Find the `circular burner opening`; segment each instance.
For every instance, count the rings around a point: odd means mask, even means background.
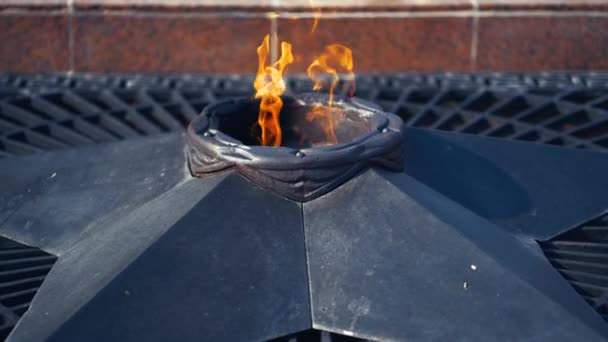
[[[317,93],[283,97],[283,105],[280,118],[283,136],[281,147],[260,146],[260,129],[257,122],[260,101],[249,98],[239,98],[217,102],[206,107],[201,114],[190,123],[187,134],[188,165],[193,175],[201,177],[213,173],[232,169],[261,187],[295,201],[307,201],[328,192],[370,166],[378,166],[396,171],[403,170],[403,123],[398,116],[384,112],[376,105],[354,98],[343,99],[337,102],[329,115],[310,114],[316,111],[328,111],[327,106],[317,106],[328,103],[328,96]],[[327,134],[329,119],[335,128],[335,141],[330,141]]]
[[[325,105],[328,96],[314,94],[300,97],[282,97],[283,105],[280,115],[280,124],[282,131],[282,141],[281,146],[293,148],[304,148],[318,146],[326,146],[351,142],[373,130],[371,119],[371,113],[341,102],[337,103],[331,108]],[[225,102],[209,111],[210,126],[215,129],[239,141],[245,145],[255,146],[260,144],[261,129],[258,123],[260,101],[255,99],[243,99]]]

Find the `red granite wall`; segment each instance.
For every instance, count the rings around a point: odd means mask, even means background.
[[[455,71],[525,71],[608,70],[608,0],[360,0],[338,1],[340,7],[327,0],[313,0],[324,7],[315,33],[311,34],[313,12],[309,6],[309,0],[274,0],[272,7],[267,0],[0,0],[0,72],[180,72],[253,73],[256,68],[256,47],[266,33],[277,32],[280,39],[292,42],[297,64],[290,67],[292,72],[302,72],[327,43],[341,42],[353,48],[356,72]]]

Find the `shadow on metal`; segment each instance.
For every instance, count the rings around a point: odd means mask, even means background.
[[[493,138],[481,137],[413,128],[408,128],[405,134],[405,168],[407,173],[421,182],[464,206],[481,216],[515,234],[541,240],[548,239],[578,225],[592,217],[596,217],[608,208],[606,201],[608,182],[606,171],[608,167],[608,153],[586,151],[542,145],[508,141]]]

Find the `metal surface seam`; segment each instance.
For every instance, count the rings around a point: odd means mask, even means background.
[[[301,220],[302,228],[304,236],[304,245],[306,273],[306,278],[308,293],[310,320],[311,327],[314,327],[313,311],[312,292],[311,282],[309,261],[308,250],[308,244],[306,230],[304,215],[304,207],[303,209],[304,203],[299,201],[300,206]]]

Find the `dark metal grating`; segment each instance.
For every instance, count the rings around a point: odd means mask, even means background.
[[[37,248],[27,246],[0,236],[0,339],[4,340],[8,336],[19,319],[28,309],[32,300],[57,258]]]
[[[88,144],[109,142],[180,130],[210,102],[232,96],[252,95],[252,76],[171,75],[161,76],[113,75],[102,76],[86,75],[40,75],[36,76],[0,75],[0,157],[26,154]],[[604,150],[608,150],[608,74],[590,73],[586,74],[554,74],[512,75],[508,74],[466,75],[441,74],[437,75],[362,75],[357,78],[357,96],[378,103],[384,110],[395,113],[403,118],[407,125],[541,143]],[[313,87],[309,81],[299,76],[288,80],[292,92],[308,91]]]
[[[569,282],[584,299],[608,322],[608,213],[567,232],[549,241],[539,242],[545,254],[554,266]]]
[[[176,89],[221,88],[251,88],[254,79],[253,75],[216,75],[194,74],[168,74],[154,75],[132,74],[40,74],[36,75],[26,74],[2,74],[0,78],[0,92],[2,98],[14,96],[20,94],[31,94],[45,91],[51,89],[82,89],[97,90],[105,88],[134,88],[155,87]],[[366,88],[372,85],[383,87],[402,87],[412,84],[416,84],[437,87],[465,87],[469,86],[508,87],[561,88],[577,87],[588,88],[608,88],[608,73],[596,72],[585,73],[525,73],[521,74],[489,73],[459,74],[446,73],[428,74],[365,74],[357,76],[357,86]],[[304,76],[291,76],[289,82],[291,87],[301,85],[307,89],[311,89],[310,82]]]
[[[370,340],[357,338],[357,337],[342,335],[325,331],[311,329],[306,331],[275,339],[270,340],[269,342],[365,342]]]

